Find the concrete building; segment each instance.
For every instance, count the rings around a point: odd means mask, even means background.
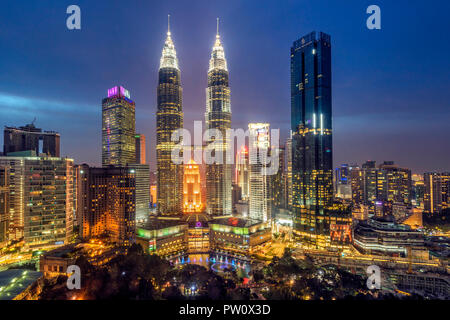
[[[387,255],[401,257],[406,257],[408,254],[408,250],[414,248],[423,248],[425,243],[423,234],[421,232],[414,230],[408,225],[395,224],[394,220],[386,217],[387,218],[378,218],[360,222],[355,228],[353,238],[353,243],[354,247],[364,254],[383,255]]]
[[[79,167],[81,179],[77,182],[77,197],[78,201],[77,214],[81,216],[80,235],[85,240],[105,236],[112,242],[121,247],[129,247],[134,241],[136,221],[136,203],[135,194],[136,172],[132,167],[112,167],[96,168],[85,165]]]
[[[9,240],[16,240],[23,239],[26,246],[35,247],[67,243],[72,236],[74,211],[73,159],[64,158],[41,157],[0,157],[0,166],[8,167],[9,200]]]
[[[42,129],[35,127],[33,123],[20,127],[5,127],[4,132],[4,147],[3,152],[5,156],[14,153],[26,151],[33,151],[35,156],[45,155],[51,157],[60,157],[60,134],[52,131],[42,131]]]

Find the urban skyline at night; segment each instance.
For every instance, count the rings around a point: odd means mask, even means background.
[[[170,12],[182,73],[185,127],[191,129],[194,120],[202,120],[208,55],[214,39],[216,16],[221,18],[221,32],[227,40],[225,47],[229,62],[233,105],[241,112],[233,116],[232,127],[245,128],[250,121],[270,122],[272,128],[280,128],[282,140],[288,138],[290,125],[289,78],[289,64],[286,53],[293,39],[314,29],[332,33],[335,43],[333,59],[334,143],[334,168],[342,163],[392,160],[419,173],[430,171],[448,171],[445,138],[448,92],[443,89],[448,82],[443,71],[448,62],[437,45],[446,47],[447,43],[441,43],[436,33],[426,33],[419,25],[406,23],[415,10],[409,7],[406,2],[386,3],[382,30],[372,34],[364,25],[364,17],[356,14],[362,10],[356,3],[328,3],[329,10],[320,11],[321,2],[300,2],[296,4],[266,5],[257,8],[237,1],[224,5],[218,3],[213,7],[173,2],[167,5],[153,4],[154,10],[146,10],[147,3],[138,12],[115,1],[104,8],[98,3],[86,3],[82,29],[76,35],[63,28],[53,28],[58,19],[51,17],[35,27],[33,22],[37,16],[50,13],[43,5],[29,4],[35,9],[36,17],[28,16],[12,3],[7,17],[2,17],[9,48],[3,51],[4,72],[1,77],[3,85],[0,94],[0,112],[5,125],[17,126],[29,123],[36,117],[39,126],[60,132],[63,140],[61,153],[82,162],[100,164],[101,158],[98,148],[96,125],[101,121],[98,105],[106,89],[120,83],[132,92],[136,106],[136,128],[147,136],[147,159],[152,170],[156,170],[156,140],[154,135],[156,106],[155,101],[156,70],[167,24],[166,15]],[[94,19],[101,12],[106,15],[132,14],[135,18],[123,26],[109,28]],[[442,11],[420,4],[430,29],[442,29],[442,19],[431,19],[431,15],[440,15]],[[126,51],[104,51],[115,42],[113,34],[131,44]],[[29,59],[25,55],[24,45],[36,48],[39,39],[39,47]],[[24,43],[19,41],[21,31],[36,34]],[[200,15],[201,19],[186,28],[186,20]],[[21,28],[12,30],[12,19],[20,22]],[[419,45],[421,38],[428,38],[427,49]],[[414,80],[426,76],[425,86]],[[235,14],[244,18],[238,23],[232,18]],[[114,72],[113,65],[120,65],[121,72]],[[429,130],[417,130],[432,123]],[[51,9],[63,8],[62,2]],[[58,121],[67,125],[58,129]],[[58,46],[51,46],[52,41],[58,41]],[[256,55],[250,54],[253,49],[260,53]],[[379,116],[386,111],[390,117]],[[426,53],[426,58],[415,64]],[[281,112],[272,113],[273,107]]]
[[[347,1],[248,1],[210,2],[202,1],[136,2],[78,0],[76,4],[60,1],[40,0],[39,4],[29,0],[27,9],[10,1],[7,16],[0,9],[0,37],[10,44],[0,54],[0,120],[3,144],[0,153],[0,300],[145,300],[157,309],[167,309],[167,315],[206,317],[244,315],[277,316],[281,312],[297,312],[299,301],[314,300],[318,303],[372,301],[450,300],[450,234],[449,63],[450,44],[429,28],[444,29],[445,11],[425,3]],[[410,21],[419,11],[426,28]]]

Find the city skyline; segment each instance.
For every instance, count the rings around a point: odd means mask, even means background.
[[[0,114],[6,126],[22,126],[37,118],[36,126],[60,132],[62,141],[61,155],[74,158],[76,163],[100,164],[101,155],[98,149],[98,124],[102,122],[99,104],[107,89],[119,84],[132,91],[136,105],[137,130],[148,137],[147,154],[151,168],[155,169],[155,151],[156,71],[166,26],[164,11],[171,14],[182,75],[185,125],[189,129],[195,120],[202,120],[207,64],[216,17],[221,17],[221,32],[227,40],[224,46],[230,66],[230,85],[234,109],[233,128],[244,128],[252,121],[269,121],[272,128],[280,128],[282,141],[287,138],[289,125],[289,59],[286,53],[293,40],[313,30],[322,30],[333,34],[333,86],[334,168],[342,163],[391,160],[416,172],[450,170],[446,160],[450,151],[445,150],[445,127],[448,111],[445,106],[447,92],[443,89],[448,81],[445,77],[445,43],[439,42],[437,35],[427,33],[428,48],[415,47],[426,34],[418,25],[393,24],[396,18],[407,20],[414,10],[402,2],[395,4],[383,3],[383,29],[373,33],[365,28],[365,5],[327,4],[336,9],[319,12],[320,3],[298,2],[307,10],[289,15],[284,23],[279,15],[297,7],[285,3],[274,8],[273,15],[268,16],[269,5],[261,9],[244,6],[237,23],[231,18],[237,7],[235,2],[226,7],[219,4],[214,8],[203,8],[199,5],[188,8],[181,3],[171,3],[167,5],[151,4],[159,10],[140,10],[153,17],[147,25],[143,14],[114,2],[101,14],[134,13],[137,21],[117,24],[112,30],[122,35],[129,34],[124,43],[130,42],[135,46],[129,51],[103,52],[105,46],[115,38],[108,33],[104,25],[92,18],[105,6],[80,1],[84,23],[78,34],[70,33],[62,23],[60,31],[54,14],[49,21],[31,29],[33,17],[12,8],[11,14],[4,19],[8,31],[5,36],[10,46],[9,51],[3,50],[4,72],[0,77],[4,85],[0,93]],[[37,33],[50,26],[55,38],[40,34],[23,45],[8,37],[22,31]],[[20,50],[32,44],[37,40],[48,42],[49,46],[41,45],[31,59]],[[429,16],[435,9],[423,5],[424,16],[436,29],[444,22]],[[121,64],[123,72],[114,74],[105,65]],[[9,24],[16,27],[17,19],[23,22],[20,30],[8,30]],[[36,7],[36,16],[46,12],[45,5]],[[186,27],[187,21],[200,15],[201,19]],[[64,4],[52,7],[52,14],[60,7],[64,18]],[[275,104],[282,104],[277,113],[270,112]],[[424,87],[417,80],[423,76],[428,79]],[[345,33],[351,29],[353,39],[345,39]],[[248,53],[251,48],[258,49],[259,56]],[[412,62],[426,55],[427,59],[421,60],[420,66]],[[101,55],[107,60],[94,67]],[[321,16],[320,23],[312,22],[314,16]],[[55,54],[60,54],[61,58],[51,61]],[[250,9],[254,9],[260,14],[250,14]],[[419,130],[425,123],[429,130]],[[101,38],[98,44],[93,43],[97,36]],[[433,73],[433,79],[427,78],[428,72]],[[269,22],[263,26],[263,16]],[[385,110],[391,117],[381,115]],[[262,111],[255,114],[255,106]],[[13,57],[10,52],[21,52]],[[346,23],[346,15],[352,16]],[[427,105],[425,113],[422,106]]]
[[[4,124],[2,149],[0,153],[0,300],[186,300],[178,315],[185,315],[191,301],[249,301],[243,314],[251,315],[252,301],[265,300],[263,307],[271,307],[271,300],[359,301],[364,300],[450,300],[450,176],[448,138],[449,64],[446,53],[450,47],[440,37],[406,20],[412,12],[408,2],[362,6],[355,0],[345,5],[329,4],[322,0],[275,3],[269,2],[183,2],[130,4],[116,0],[80,1],[67,7],[42,0],[19,13],[12,4],[11,16],[19,17],[13,29],[4,38],[12,44],[0,52],[0,62],[7,61],[0,76],[0,118]],[[430,5],[417,5],[426,22],[439,27]],[[30,22],[47,9],[50,17],[30,31]],[[65,33],[59,33],[55,16],[66,17]],[[168,14],[161,30],[159,16],[164,10]],[[393,23],[395,11],[405,13]],[[212,314],[221,309],[204,307]],[[47,28],[45,35],[34,31]],[[208,38],[216,39],[203,48]],[[0,36],[3,30],[0,10]]]

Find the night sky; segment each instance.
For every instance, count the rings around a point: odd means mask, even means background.
[[[317,0],[275,1],[185,1],[39,0],[31,1],[2,0],[0,14],[0,125],[18,126],[28,124],[36,117],[36,127],[61,132],[62,154],[74,158],[76,163],[101,164],[101,102],[110,87],[119,84],[127,88],[136,104],[136,129],[147,136],[147,152],[151,167],[155,168],[155,123],[157,74],[161,52],[167,31],[167,14],[171,14],[171,29],[180,64],[183,92],[183,106],[186,128],[191,128],[194,120],[204,120],[208,60],[215,37],[216,17],[221,19],[220,31],[229,68],[232,99],[232,127],[246,129],[248,122],[270,122],[272,128],[281,128],[283,138],[287,137],[290,124],[290,47],[293,41],[312,31],[322,31],[332,36],[334,163],[361,163],[366,160],[391,160],[416,172],[450,170],[450,46],[449,1],[373,0],[321,1]],[[81,31],[71,31],[66,28],[66,7],[74,3],[81,7]],[[367,30],[366,25],[366,7],[375,3],[381,7],[381,30]],[[0,138],[3,142],[3,129]]]

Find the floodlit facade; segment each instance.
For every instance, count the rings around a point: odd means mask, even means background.
[[[222,158],[222,163],[207,164],[206,169],[206,186],[207,190],[206,205],[207,212],[212,215],[228,215],[232,213],[232,168],[230,164],[230,159],[226,159],[226,151],[230,143],[227,139],[226,134],[226,130],[231,128],[231,109],[230,98],[229,77],[228,70],[223,47],[217,30],[216,40],[213,47],[209,64],[208,75],[208,86],[206,90],[206,107],[205,120],[207,129],[215,129],[221,132],[223,140],[220,140],[215,137],[206,142],[210,144],[215,143],[215,152],[216,158]]]
[[[102,100],[102,166],[112,165],[117,166],[125,166],[128,164],[136,162],[135,153],[135,103],[131,100],[129,91],[120,86],[116,86],[108,90],[108,97]]]
[[[332,135],[331,59],[331,41],[330,36],[322,32],[316,37],[317,33],[313,32],[294,42],[291,48],[291,119],[292,141],[292,203],[294,215],[294,230],[296,235],[307,242],[313,247],[320,248],[325,246],[327,237],[329,237],[329,216],[327,212],[333,201]]]
[[[267,123],[250,123],[248,126],[250,134],[250,137],[255,137],[255,139],[250,139],[249,152],[250,169],[249,182],[250,195],[249,198],[249,218],[254,220],[266,222],[271,219],[271,194],[271,180],[272,176],[267,175],[267,165],[262,162],[261,158],[261,154],[268,154],[270,151],[270,140],[269,129],[270,125]]]
[[[246,146],[242,146],[241,150],[238,150],[236,156],[236,174],[235,179],[237,184],[241,190],[241,199],[248,202],[250,192],[249,187],[249,158],[248,149]]]
[[[178,61],[175,48],[171,37],[171,33],[169,28],[162,53],[159,70],[159,81],[157,91],[157,111],[156,115],[157,121],[156,129],[157,131],[157,143],[156,147],[157,157],[157,205],[159,214],[166,215],[176,215],[182,213],[182,192],[183,188],[182,181],[183,177],[182,172],[182,166],[172,162],[171,155],[175,143],[171,141],[171,137],[174,131],[183,128],[182,95],[182,91]]]
[[[200,170],[199,165],[194,162],[196,161],[190,160],[189,163],[184,165],[183,184],[183,213],[202,212],[203,210],[201,184]]]

